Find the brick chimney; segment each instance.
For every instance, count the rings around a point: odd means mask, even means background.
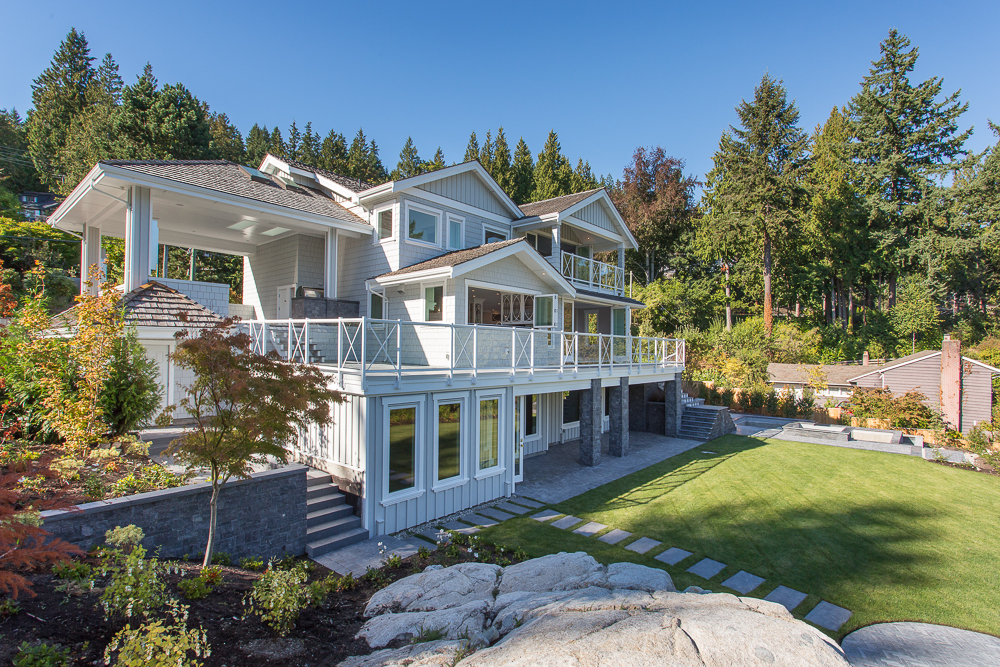
[[[863,358],[862,363],[863,366],[868,366],[870,360],[869,353],[866,349],[863,354]]]
[[[961,431],[961,407],[962,403],[961,372],[962,359],[961,354],[961,340],[951,340],[950,335],[945,335],[942,345],[941,364],[940,404],[943,419],[949,428]]]

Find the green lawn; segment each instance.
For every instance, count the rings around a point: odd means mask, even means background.
[[[794,613],[802,618],[821,598],[855,612],[839,634],[876,622],[909,620],[943,624],[1000,635],[1000,532],[996,520],[1000,502],[1000,477],[940,466],[913,457],[774,440],[764,442],[740,436],[727,436],[554,506],[559,511],[664,542],[643,557],[622,548],[629,540],[613,547],[525,518],[513,519],[483,532],[483,538],[522,547],[533,556],[568,550],[585,550],[604,563],[627,560],[668,569],[679,589],[694,584],[720,592],[721,582],[742,568],[767,579],[751,596],[762,597],[780,584],[810,594]],[[706,555],[729,566],[709,582],[683,571]],[[677,566],[669,567],[651,558],[672,545],[695,553]]]

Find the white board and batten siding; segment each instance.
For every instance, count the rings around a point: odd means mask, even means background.
[[[592,224],[609,231],[616,231],[613,219],[609,214],[601,200],[598,200],[574,213],[573,216],[579,219]]]
[[[473,172],[469,171],[442,179],[432,181],[418,186],[418,188],[501,216],[507,217],[511,214],[507,208]]]

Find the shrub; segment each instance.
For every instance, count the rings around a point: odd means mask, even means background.
[[[134,327],[128,327],[114,343],[110,357],[109,372],[104,384],[101,400],[103,419],[110,429],[112,436],[119,436],[151,424],[161,400],[161,393],[156,362],[146,356],[144,347],[139,343]]]
[[[798,412],[798,408],[795,393],[793,390],[785,390],[781,392],[778,402],[779,404],[779,409],[781,416],[788,418],[794,418]]]
[[[183,579],[177,583],[178,587],[187,599],[194,600],[198,600],[207,597],[212,590],[212,586],[209,585],[206,580],[199,576],[188,579]]]
[[[179,487],[184,481],[184,476],[175,475],[158,464],[151,464],[141,468],[135,473],[131,473],[120,479],[110,487],[110,492],[113,496],[117,497],[167,488]]]
[[[144,532],[141,528],[132,524],[123,527],[119,526],[105,532],[105,541],[113,547],[128,552],[140,544],[145,537]]]
[[[249,613],[258,616],[262,622],[269,626],[280,636],[285,636],[292,629],[301,611],[306,605],[308,597],[303,585],[307,577],[305,569],[300,567],[287,570],[282,570],[269,566],[260,579],[253,584],[253,590],[245,597],[243,602]]]
[[[749,402],[750,410],[755,413],[761,413],[765,404],[766,396],[765,390],[757,385],[748,390],[749,396]]]
[[[773,416],[779,415],[779,398],[774,388],[770,386],[765,392],[764,408],[767,414]]]
[[[815,398],[813,393],[809,389],[804,389],[802,395],[795,404],[799,415],[805,417],[811,417],[815,404]]]
[[[169,599],[166,590],[165,576],[171,569],[153,556],[146,560],[146,550],[140,545],[135,545],[128,554],[116,548],[104,551],[101,569],[101,575],[110,575],[110,581],[106,586],[100,597],[100,605],[107,619],[116,616],[130,618],[141,615],[146,616],[164,606]]]
[[[210,656],[211,652],[205,629],[187,629],[188,607],[170,599],[166,618],[145,622],[133,630],[130,623],[114,637],[104,651],[105,664],[111,665],[114,656],[116,665],[127,667],[200,667],[201,663],[196,659]]]
[[[0,619],[5,619],[15,615],[20,611],[20,607],[14,599],[6,598],[0,601]]]
[[[43,643],[33,646],[25,642],[21,643],[18,654],[13,658],[13,666],[18,667],[61,667],[70,663],[70,650]]]
[[[719,392],[720,400],[720,405],[728,408],[732,405],[734,397],[734,393],[733,389],[729,388],[724,388]]]
[[[891,390],[879,388],[874,389],[856,388],[846,405],[856,419],[883,419],[888,421],[891,428],[931,429],[940,425],[940,416],[922,402],[927,398],[919,392],[910,391],[899,397],[895,396]]]
[[[747,413],[751,412],[751,392],[747,389],[740,389],[737,401],[737,407],[740,412]]]
[[[358,583],[357,579],[355,579],[352,573],[348,573],[348,574],[338,578],[334,575],[331,574],[328,578],[330,589],[337,592],[352,590],[357,587]]]
[[[264,565],[263,560],[259,558],[249,558],[245,557],[240,559],[240,567],[247,570],[256,571],[263,569]]]
[[[215,565],[226,566],[230,566],[232,561],[228,553],[224,552],[215,552],[212,557],[212,564]]]
[[[52,569],[52,573],[56,577],[64,580],[82,582],[90,579],[92,574],[92,567],[86,563],[75,563],[72,561],[68,560],[55,564]]]

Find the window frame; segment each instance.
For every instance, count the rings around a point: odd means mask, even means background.
[[[423,469],[425,454],[424,432],[425,404],[425,396],[406,396],[404,397],[387,397],[382,399],[382,412],[381,421],[383,429],[381,441],[383,458],[380,473],[382,486],[380,504],[386,506],[419,497],[425,494]],[[389,488],[390,430],[390,412],[395,409],[402,409],[414,407],[415,417],[414,432],[415,436],[414,451],[414,487],[390,493]]]
[[[399,217],[396,202],[392,203],[375,208],[372,211],[374,222],[373,226],[375,231],[373,245],[396,241],[398,234],[399,224],[398,226]],[[383,238],[379,235],[381,234],[380,216],[382,212],[390,211],[393,217],[390,236]]]
[[[450,212],[445,213],[445,222],[444,226],[446,230],[445,249],[449,251],[460,250],[464,249],[465,243],[465,238],[466,222],[465,218]],[[460,228],[459,237],[459,242],[457,247],[452,247],[451,228],[452,221],[458,223]]]
[[[435,282],[420,283],[420,292],[422,307],[422,322],[444,323],[449,321],[446,316],[445,299],[446,295],[445,282],[441,281],[433,281]],[[428,320],[429,314],[427,306],[426,290],[432,288],[439,288],[442,290],[440,305],[441,309],[441,320]]]
[[[442,220],[445,218],[442,210],[419,204],[406,200],[404,208],[405,214],[400,220],[399,224],[401,230],[404,229],[403,222],[405,219],[405,236],[400,232],[401,237],[408,243],[428,247],[439,248],[443,247]],[[435,230],[436,236],[434,243],[423,240],[411,238],[409,235],[409,213],[411,209],[432,216],[436,218]]]
[[[384,320],[389,318],[387,316],[388,306],[388,298],[385,294],[385,289],[376,290],[374,289],[368,289],[368,307],[367,314],[369,319],[379,319]],[[372,297],[377,296],[382,300],[382,316],[379,318],[374,318],[372,311]]]
[[[489,232],[492,232],[503,235],[505,240],[511,240],[511,232],[503,229],[501,227],[484,223],[483,228],[482,245],[488,244],[486,239]],[[499,242],[498,240],[493,242]]]
[[[525,443],[541,439],[541,394],[523,394],[524,406],[523,416],[524,422],[524,439]],[[534,397],[535,417],[535,431],[532,435],[527,433],[528,418],[529,414],[528,405],[530,397]]]
[[[468,440],[467,436],[468,428],[468,392],[447,392],[435,395],[433,399],[432,456],[432,491],[437,492],[464,485],[469,481],[468,469],[465,452]],[[459,475],[438,481],[440,451],[439,430],[440,426],[439,413],[440,405],[460,404],[459,437]]]
[[[494,390],[477,391],[475,395],[474,428],[475,470],[476,470],[475,479],[478,481],[492,477],[505,472],[505,448],[503,444],[505,440],[506,430],[505,425],[507,421],[505,398],[506,392]],[[481,401],[498,400],[497,447],[497,464],[489,468],[481,469],[479,465],[481,460],[480,452],[481,432],[482,423],[480,417]]]

